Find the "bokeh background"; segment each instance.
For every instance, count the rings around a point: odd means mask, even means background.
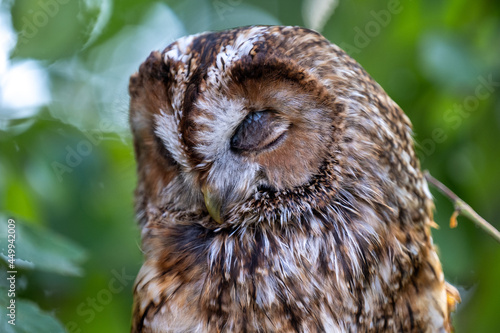
[[[424,168],[446,184],[495,226],[500,229],[500,2],[484,0],[422,1],[314,0],[207,0],[203,1],[67,0],[3,1],[0,6],[0,228],[0,332],[129,332],[133,279],[141,264],[139,233],[134,221],[133,192],[136,180],[134,159],[127,119],[128,98],[127,91],[128,78],[153,49],[162,49],[177,38],[187,34],[253,24],[301,25],[319,30],[331,41],[341,46],[367,70],[405,111],[413,122],[417,148]],[[456,332],[500,332],[500,245],[464,218],[459,218],[459,227],[451,230],[447,225],[453,209],[446,198],[434,191],[436,199],[436,220],[440,227],[432,233],[439,249],[446,278],[461,289],[463,301],[454,317]],[[17,234],[17,326],[6,323],[6,238],[8,217],[15,219]]]

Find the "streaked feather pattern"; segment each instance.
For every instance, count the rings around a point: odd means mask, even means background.
[[[450,313],[460,299],[455,289],[446,283],[431,237],[433,203],[413,148],[410,122],[403,112],[356,62],[316,32],[298,27],[258,26],[184,37],[161,52],[153,52],[130,79],[131,110],[130,117],[138,166],[137,213],[142,234],[145,262],[138,275],[135,287],[132,332],[451,332]]]

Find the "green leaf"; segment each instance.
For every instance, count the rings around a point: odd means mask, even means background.
[[[86,257],[85,251],[79,246],[71,241],[44,228],[30,224],[26,224],[15,218],[15,243],[16,268],[29,269],[34,269],[66,275],[81,275],[82,271],[80,264]],[[8,245],[8,217],[4,214],[0,214],[0,258],[7,263]]]
[[[3,288],[0,288],[0,315],[2,319],[0,321],[0,332],[7,333],[31,333],[35,332],[40,333],[52,333],[67,332],[63,326],[54,316],[47,312],[40,309],[36,303],[22,299],[15,299],[15,325],[9,324],[10,317],[8,315],[10,310],[7,309],[11,299],[7,295],[7,290]]]

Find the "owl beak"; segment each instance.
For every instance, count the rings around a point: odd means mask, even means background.
[[[209,214],[217,223],[222,224],[221,211],[222,206],[221,201],[218,196],[214,195],[214,191],[211,190],[209,186],[205,184],[205,185],[202,186],[202,192],[204,197],[204,201]]]

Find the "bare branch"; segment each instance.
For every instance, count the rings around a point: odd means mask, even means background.
[[[443,184],[432,176],[430,174],[427,170],[424,173],[425,179],[443,194],[451,200],[454,206],[455,210],[450,220],[450,227],[454,228],[458,225],[456,219],[459,214],[465,216],[495,239],[496,241],[500,243],[500,232],[488,222],[478,214],[465,202]]]

